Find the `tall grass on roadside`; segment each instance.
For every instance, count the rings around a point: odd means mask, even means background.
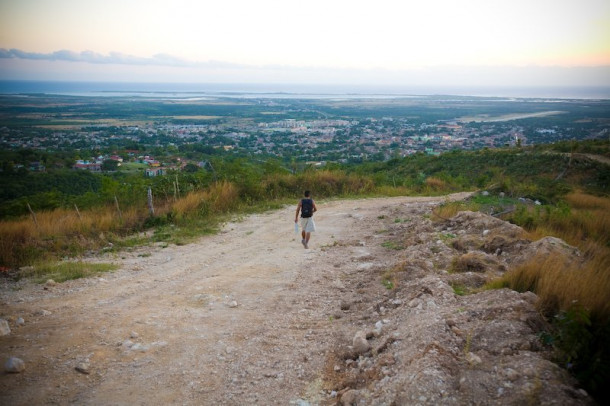
[[[556,361],[573,373],[587,391],[601,404],[607,404],[610,399],[610,388],[606,385],[610,378],[610,281],[610,256],[605,255],[582,264],[573,259],[558,256],[548,257],[536,257],[504,275],[499,283],[495,282],[494,287],[504,286],[521,292],[526,291],[536,292],[538,298],[537,307],[547,316],[551,323],[551,330],[541,336],[546,343],[554,347]]]
[[[67,255],[75,255],[89,249],[93,249],[107,242],[108,233],[125,234],[132,231],[140,225],[146,217],[146,209],[127,208],[122,211],[120,217],[115,207],[109,206],[79,212],[63,209],[58,209],[36,213],[36,221],[30,217],[24,217],[19,219],[0,221],[0,263],[4,266],[17,266],[25,264],[37,258],[43,259]]]
[[[179,199],[171,205],[171,211],[176,219],[182,219],[208,215],[210,214],[225,213],[236,208],[239,204],[239,195],[237,187],[230,182],[222,181],[211,185],[206,189],[198,190],[194,191]]]
[[[553,235],[565,241],[582,249],[587,242],[594,241],[607,247],[610,242],[610,198],[593,196],[580,192],[576,192],[567,195],[564,202],[554,207],[550,206],[528,208],[524,206],[520,207],[509,219],[525,228],[535,237],[541,237],[547,235]]]
[[[545,314],[556,314],[562,310],[566,310],[576,303],[589,310],[593,318],[601,320],[610,320],[610,262],[607,257],[598,258],[583,264],[574,259],[560,256],[548,256],[546,257],[535,257],[526,263],[505,274],[502,279],[503,285],[520,292],[531,291],[539,295],[538,306]]]

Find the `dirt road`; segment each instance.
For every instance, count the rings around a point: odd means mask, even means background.
[[[0,374],[0,404],[20,405],[45,404],[114,405],[291,404],[320,402],[324,396],[321,379],[325,365],[325,355],[332,343],[332,324],[341,299],[342,282],[353,269],[382,268],[394,261],[381,244],[387,236],[383,222],[394,221],[393,212],[402,205],[435,205],[447,199],[399,197],[350,201],[318,202],[317,226],[308,250],[303,249],[293,227],[294,207],[247,217],[243,221],[227,224],[219,234],[203,238],[195,244],[157,248],[146,247],[110,258],[121,266],[118,271],[95,278],[47,286],[4,281],[0,293],[1,317],[9,320],[11,334],[0,338],[0,354],[3,362],[11,356],[25,360],[26,368],[21,374]],[[463,199],[466,194],[457,194],[450,199]],[[342,250],[326,249],[340,244]],[[16,323],[20,316],[25,324]]]

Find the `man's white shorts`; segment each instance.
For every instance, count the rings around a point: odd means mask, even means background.
[[[303,231],[308,232],[314,232],[315,230],[315,224],[312,216],[308,218],[301,218],[301,227]]]

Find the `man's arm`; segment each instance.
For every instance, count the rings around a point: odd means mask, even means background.
[[[317,211],[317,207],[315,203],[316,202],[312,200],[313,206],[313,212],[316,212]]]
[[[299,214],[302,204],[302,203],[300,200],[299,202],[296,209],[295,218],[295,223],[298,222],[298,218]]]

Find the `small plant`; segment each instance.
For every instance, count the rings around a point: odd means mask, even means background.
[[[463,296],[467,294],[467,291],[465,286],[461,284],[453,283],[455,284],[451,284],[451,288],[452,287],[455,294],[459,296]]]
[[[386,289],[391,290],[395,288],[395,286],[393,282],[391,280],[387,279],[383,279],[382,282],[383,285]]]
[[[387,241],[383,243],[382,242],[381,246],[388,249],[396,250],[400,250],[404,248],[404,247],[393,241]]]
[[[467,335],[464,347],[463,352],[465,355],[469,353],[471,348],[473,332],[470,330]]]
[[[385,219],[387,217],[384,215],[379,215],[377,218],[381,220]]]
[[[451,241],[457,237],[455,234],[451,233],[440,233],[439,238],[441,241],[447,245],[449,245]]]

